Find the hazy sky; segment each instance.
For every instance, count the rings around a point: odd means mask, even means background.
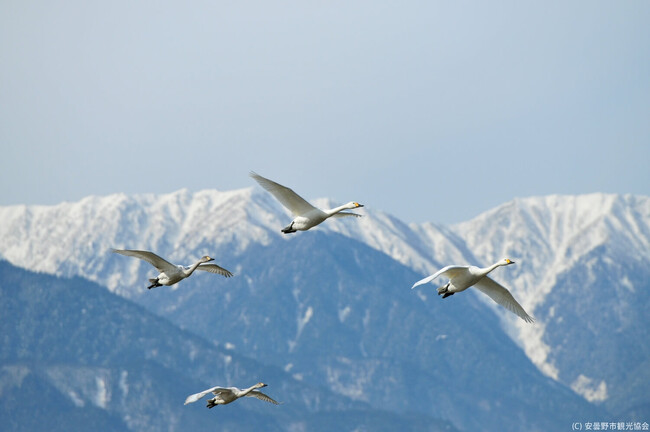
[[[329,197],[342,202],[354,200],[395,215],[407,222],[461,222],[517,196],[602,192],[650,194],[650,1],[463,2],[457,1],[263,1],[45,1],[3,0],[0,4],[0,204],[50,204],[110,193],[167,193],[183,188],[228,190],[256,185],[248,176],[250,169],[293,188],[306,198]]]

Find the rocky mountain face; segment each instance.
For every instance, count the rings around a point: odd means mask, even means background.
[[[190,333],[89,281],[79,278],[69,279],[33,273],[0,262],[0,328],[3,340],[0,349],[0,422],[5,430],[98,430],[169,431],[218,428],[225,431],[256,430],[393,430],[401,425],[410,430],[427,431],[456,431],[448,422],[424,416],[412,419],[333,393],[324,388],[294,379],[283,370],[214,345]],[[250,398],[229,405],[208,410],[204,401],[184,406],[185,396],[218,384],[246,387],[263,379],[269,384],[268,394],[282,401],[284,405],[276,406]]]
[[[648,271],[650,262],[650,198],[601,194],[517,199],[466,222],[447,227],[430,223],[409,225],[385,213],[365,207],[361,219],[329,221],[308,232],[284,236],[278,231],[292,219],[272,197],[256,188],[236,191],[177,192],[166,195],[88,197],[80,202],[48,207],[16,206],[0,208],[0,256],[18,266],[63,276],[84,276],[228,352],[243,354],[279,369],[298,382],[313,384],[358,402],[399,414],[409,413],[448,419],[461,429],[520,430],[523,423],[533,430],[557,429],[585,417],[646,421],[650,417],[647,334]],[[531,327],[474,290],[441,301],[433,285],[410,291],[413,282],[447,264],[488,265],[506,256],[518,264],[496,270],[492,277],[506,286],[538,322]],[[205,273],[196,275],[174,287],[146,291],[146,279],[156,273],[147,263],[109,253],[111,247],[150,249],[174,262],[186,264],[207,253],[237,275],[229,280]],[[316,205],[330,206],[330,200],[315,200]]]

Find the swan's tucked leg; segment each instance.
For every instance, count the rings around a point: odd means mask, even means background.
[[[206,406],[210,409],[216,406],[217,406],[214,399],[209,399]]]
[[[442,298],[443,298],[443,299],[454,294],[453,292],[447,292],[445,293],[444,294]]]
[[[282,229],[281,232],[285,233],[286,234],[293,233],[297,232],[296,231],[293,227],[294,222],[292,221],[290,225]]]
[[[149,281],[151,284],[151,285],[147,287],[149,289],[162,286],[162,285],[158,283],[158,279],[157,278],[155,279],[149,279]]]

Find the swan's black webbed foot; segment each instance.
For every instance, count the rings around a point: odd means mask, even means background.
[[[449,282],[448,284],[444,286],[437,289],[438,295],[440,295],[444,294],[448,292]]]
[[[295,233],[296,231],[297,230],[293,229],[293,223],[294,225],[293,221],[290,225],[281,230],[284,234]]]
[[[443,298],[443,299],[454,294],[453,292],[447,292],[445,293],[444,294],[442,298]]]

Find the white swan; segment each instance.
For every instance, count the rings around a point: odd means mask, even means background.
[[[234,276],[231,272],[215,264],[205,264],[203,263],[215,260],[208,256],[204,256],[196,263],[191,266],[187,267],[179,265],[174,265],[157,255],[149,251],[133,250],[121,250],[113,249],[112,252],[141,259],[153,265],[160,273],[156,278],[148,280],[152,284],[147,288],[149,289],[165,285],[168,286],[175,284],[191,275],[196,270],[200,270],[218,274],[228,277]]]
[[[474,266],[464,266],[452,265],[445,267],[434,274],[415,283],[411,289],[434,280],[439,276],[444,276],[450,280],[445,286],[438,288],[438,295],[443,294],[443,299],[454,294],[454,293],[463,291],[469,287],[474,286],[493,300],[518,316],[528,323],[533,323],[534,319],[528,314],[507,289],[486,275],[498,267],[514,264],[514,262],[506,258],[486,268],[481,268]]]
[[[248,388],[243,390],[236,387],[228,387],[226,388],[217,386],[189,396],[186,399],[184,405],[195,402],[199,400],[209,393],[213,393],[215,396],[207,401],[207,407],[212,408],[215,406],[228,404],[242,397],[253,397],[277,405],[281,404],[264,393],[255,390],[259,388],[266,387],[267,385],[263,383],[258,383]]]
[[[250,176],[254,179],[265,189],[269,192],[288,209],[295,217],[293,221],[281,231],[286,234],[295,232],[298,230],[305,231],[321,223],[331,217],[345,217],[349,216],[362,217],[358,214],[345,212],[341,210],[363,207],[364,206],[356,202],[351,202],[335,208],[322,210],[313,206],[297,194],[291,189],[263,177],[251,171]]]

